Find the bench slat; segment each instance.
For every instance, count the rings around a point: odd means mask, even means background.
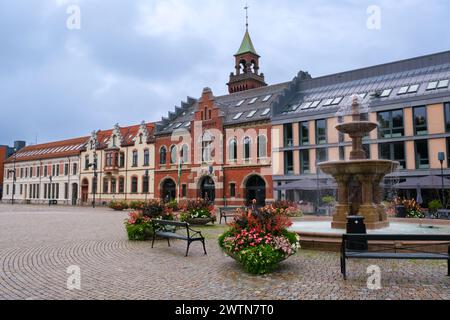
[[[447,260],[450,258],[448,254],[428,253],[401,253],[379,252],[364,252],[346,251],[346,258],[365,259],[406,259],[429,260]]]

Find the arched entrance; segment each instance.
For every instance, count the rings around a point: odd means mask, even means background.
[[[78,199],[78,185],[77,183],[73,183],[72,186],[72,204],[73,206],[77,205]]]
[[[211,177],[207,176],[202,179],[202,180],[200,184],[200,193],[201,198],[209,201],[214,202],[215,200],[215,185],[214,181]]]
[[[162,186],[161,195],[163,200],[166,201],[171,201],[175,199],[176,199],[176,186],[175,182],[171,179],[167,179],[163,182]]]
[[[88,202],[89,190],[89,181],[86,179],[85,178],[82,182],[81,189],[81,199],[83,204],[87,203]]]
[[[247,180],[245,187],[247,204],[251,204],[253,200],[256,200],[258,206],[263,206],[265,205],[266,197],[266,184],[265,182],[260,176],[254,175]]]

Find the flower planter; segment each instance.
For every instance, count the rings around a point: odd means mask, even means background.
[[[190,218],[185,221],[191,225],[202,226],[209,224],[208,223],[214,222],[213,221],[213,219],[209,218]]]

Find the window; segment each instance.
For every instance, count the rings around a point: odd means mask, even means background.
[[[202,161],[204,162],[208,162],[212,161],[212,146],[214,139],[215,138],[211,136],[209,132],[205,132],[205,133],[202,139]]]
[[[363,144],[362,149],[363,149],[365,153],[366,159],[371,159],[371,155],[370,144]]]
[[[338,97],[334,99],[331,103],[331,105],[336,105],[340,104],[343,99],[343,97]]]
[[[417,85],[411,85],[408,90],[408,93],[414,93],[418,92],[418,90],[420,86],[421,85],[415,84]]]
[[[161,165],[165,165],[167,161],[167,150],[165,146],[163,146],[162,148],[161,146],[160,153],[160,163]]]
[[[447,88],[449,85],[449,80],[441,80],[443,81],[439,81],[437,88],[440,89]]]
[[[267,140],[265,136],[261,135],[259,137],[258,135],[257,146],[257,157],[259,158],[263,158],[267,157]]]
[[[261,116],[265,116],[269,114],[271,109],[269,108],[265,109],[261,114]]]
[[[39,166],[37,167],[36,168],[36,177],[40,177],[41,175],[41,167]]]
[[[56,172],[56,176],[59,176],[60,174],[60,165],[58,164],[59,165],[55,165]]]
[[[85,158],[84,169],[87,170],[89,169],[89,161],[90,163],[89,155],[86,155]],[[47,173],[45,173],[45,176],[47,176]]]
[[[69,175],[69,164],[66,163],[64,166],[64,175],[67,176]]]
[[[66,183],[64,185],[64,199],[68,199],[69,197],[69,185],[70,184]]]
[[[257,110],[254,110],[250,112],[247,116],[247,118],[251,118],[255,115]]]
[[[303,122],[300,122],[299,125],[299,133],[300,145],[303,146],[309,145],[309,122],[305,122],[307,121]]]
[[[139,137],[139,144],[142,144],[143,142],[143,134],[140,134]]]
[[[117,187],[117,182],[116,178],[112,178],[111,181],[111,193],[114,194],[116,193]]]
[[[450,138],[448,138],[446,139],[447,151],[447,168],[450,168]]]
[[[292,124],[289,123],[284,125],[284,146],[287,147],[292,147],[294,143],[293,138],[293,128]]]
[[[246,100],[243,100],[239,101],[236,105],[236,107],[238,107],[242,105],[245,101]]]
[[[138,151],[136,150],[134,150],[132,154],[132,165],[133,167],[137,167],[138,165]]]
[[[320,149],[316,149],[316,159],[317,163],[326,162],[328,159],[328,149],[326,148],[318,148]]]
[[[47,177],[48,173],[48,167],[46,166],[44,166],[44,177]]]
[[[300,172],[303,174],[309,174],[310,172],[310,161],[309,150],[301,150],[300,153]]]
[[[438,85],[438,81],[433,81],[429,83],[426,90],[428,91],[432,90],[436,90]]]
[[[177,152],[177,148],[174,144],[172,147],[171,145],[170,154],[170,163],[172,164],[176,164],[177,162],[177,157],[178,159]]]
[[[340,146],[339,149],[339,159],[340,161],[344,161],[345,159],[345,148],[344,146]]]
[[[263,100],[261,101],[266,102],[272,97],[272,96],[273,95],[269,95],[265,96]]]
[[[386,89],[385,91],[384,89],[380,96],[381,98],[385,98],[390,96],[392,92],[392,89]]]
[[[108,178],[104,178],[103,181],[103,193],[106,194],[108,193],[109,187],[109,183]]]
[[[321,100],[316,100],[318,101],[314,101],[310,106],[311,109],[317,108],[320,104]]]
[[[125,166],[125,153],[121,152],[119,155],[119,168],[124,168]]]
[[[397,94],[400,95],[406,94],[408,92],[409,86],[404,86],[400,88]]]
[[[186,184],[182,184],[182,192],[181,196],[184,198],[188,197],[187,196],[187,186]]]
[[[77,175],[78,167],[77,163],[73,163],[72,173],[73,175]]]
[[[318,145],[327,143],[327,130],[326,126],[327,122],[326,120],[316,120],[316,144]]]
[[[395,111],[378,112],[378,121],[380,125],[379,128],[379,138],[391,138],[402,137],[404,134],[404,129],[403,110],[393,110]]]
[[[235,183],[231,183],[230,186],[230,196],[231,198],[235,198],[236,196],[236,185]]]
[[[428,169],[429,167],[429,162],[428,145],[428,141],[426,140],[415,141],[416,166],[416,169]]]
[[[421,107],[416,107],[413,109],[414,121],[414,131],[415,135],[424,135],[428,134],[427,125],[427,110],[425,106]]]
[[[244,114],[241,112],[237,114],[233,117],[233,120],[237,120]]]
[[[143,187],[142,189],[143,193],[149,193],[149,177],[150,176],[147,175],[143,176]]]
[[[106,165],[106,167],[110,168],[113,167],[113,153],[109,152],[110,153],[106,153],[105,159]]]
[[[137,193],[138,191],[138,178],[136,177],[132,177],[131,180],[131,193]]]
[[[255,97],[257,98],[254,98],[248,103],[249,105],[254,104],[257,100],[259,98]]]
[[[119,188],[118,192],[121,194],[125,193],[124,192],[125,186],[125,181],[124,177],[119,177]]]
[[[149,166],[150,164],[150,151],[147,149],[145,149],[144,152],[144,166]]]
[[[98,181],[96,177],[94,177],[93,180],[92,189],[92,193],[97,193],[98,187],[97,189]]]
[[[184,144],[182,147],[181,151],[181,155],[182,163],[188,163],[189,161],[189,148],[187,144]]]
[[[286,175],[289,175],[294,173],[294,162],[293,151],[286,151],[284,154],[285,170],[284,170]]]
[[[251,155],[251,139],[249,137],[245,137],[243,141],[244,153],[244,159],[246,160],[250,159]]]
[[[449,103],[445,103],[444,107],[445,115],[446,131],[446,132],[450,132],[450,101]]]
[[[333,98],[329,98],[331,99],[326,99],[323,105],[323,106],[327,106],[331,105],[332,101],[333,103]]]
[[[233,161],[236,161],[237,159],[237,142],[235,138],[234,138],[230,141],[229,146],[229,159]]]

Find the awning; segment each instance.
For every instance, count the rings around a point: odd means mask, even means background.
[[[405,190],[410,189],[417,189],[418,187],[421,189],[442,189],[442,177],[432,175],[427,177],[417,178],[418,177],[412,178],[407,178],[405,182],[394,185],[392,188]],[[450,179],[444,178],[444,189],[450,189]]]
[[[308,179],[306,180],[301,180],[280,186],[275,187],[275,190],[281,191],[286,190],[312,191],[314,191],[318,189],[318,188],[324,190],[332,190],[337,188],[336,184],[330,180],[326,182],[320,179],[318,184],[316,179]]]

